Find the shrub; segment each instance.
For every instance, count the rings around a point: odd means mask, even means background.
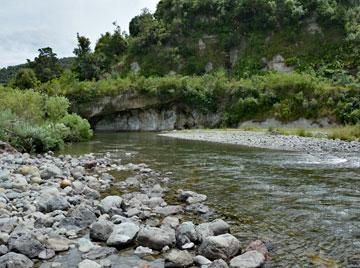
[[[62,118],[60,122],[66,126],[69,130],[69,132],[66,137],[64,137],[65,141],[74,142],[87,140],[91,138],[93,134],[90,125],[88,121],[75,114],[69,114]]]
[[[26,89],[35,88],[37,85],[38,87],[39,82],[34,71],[32,69],[28,68],[21,68],[16,74],[10,83],[10,84],[12,87],[16,87],[22,89]]]
[[[55,97],[50,97],[46,100],[45,105],[46,114],[48,119],[52,121],[57,121],[66,116],[67,114],[68,109],[70,105],[69,101],[65,97],[61,97],[57,96]]]

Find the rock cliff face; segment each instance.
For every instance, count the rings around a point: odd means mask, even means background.
[[[134,93],[126,93],[113,97],[105,97],[96,101],[87,103],[73,104],[72,110],[89,120],[95,130],[122,131],[156,131],[191,128],[204,127],[215,127],[219,125],[220,121],[220,116],[215,113],[209,113],[205,114],[186,106],[178,104],[174,99],[165,101],[155,97],[151,97]]]

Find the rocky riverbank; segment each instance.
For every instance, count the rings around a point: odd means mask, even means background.
[[[258,267],[264,263],[268,255],[267,246],[261,241],[254,241],[249,245],[245,245],[230,233],[231,227],[222,218],[207,222],[203,220],[212,212],[204,203],[207,199],[206,195],[184,190],[177,191],[174,199],[169,196],[175,194],[170,191],[170,178],[154,171],[143,164],[122,164],[118,161],[112,161],[110,155],[95,156],[91,154],[78,157],[66,155],[57,157],[50,153],[36,156],[18,153],[3,144],[0,151],[0,267],[77,267],[81,268],[104,267],[210,267]],[[119,172],[129,174],[124,180],[117,180],[113,175]],[[198,225],[186,219],[196,218],[202,219]]]
[[[192,130],[188,131],[178,131],[168,132],[160,134],[162,136],[188,140],[194,140],[214,142],[246,146],[251,147],[268,149],[290,151],[319,152],[360,152],[360,142],[356,141],[349,142],[338,140],[332,140],[324,138],[318,138],[294,136],[292,135],[287,136],[262,132],[235,130]]]

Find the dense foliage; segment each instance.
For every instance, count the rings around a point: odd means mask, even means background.
[[[74,114],[68,114],[69,102],[65,97],[52,97],[30,90],[20,90],[0,87],[0,140],[7,141],[21,151],[34,152],[41,152],[60,149],[63,145],[65,140],[69,142],[86,140],[90,138],[92,134],[89,123],[85,120]]]

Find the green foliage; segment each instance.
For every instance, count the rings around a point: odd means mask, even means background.
[[[39,82],[34,71],[32,69],[28,68],[22,68],[17,72],[10,84],[12,87],[16,87],[22,89],[27,89],[34,88],[38,86]]]
[[[127,49],[127,41],[119,26],[114,23],[116,27],[114,33],[107,32],[101,36],[96,45],[95,49],[95,53],[102,59],[101,64],[102,72],[109,72],[112,66],[119,62],[119,57],[125,53]]]
[[[89,39],[84,36],[77,35],[78,47],[74,49],[74,53],[77,57],[75,61],[74,70],[80,80],[87,80],[98,79],[100,76],[100,59],[98,55],[91,53],[91,46],[90,48],[91,43]]]
[[[36,77],[42,82],[46,82],[55,78],[59,77],[62,71],[62,69],[59,63],[57,56],[50,47],[49,47],[38,49],[39,53],[38,57],[35,57],[34,61],[32,61],[28,60],[28,66],[33,69],[36,74]]]
[[[73,141],[71,142],[79,141],[83,141],[87,140],[91,138],[93,133],[92,133],[89,122],[86,120],[75,114],[67,114],[66,116],[62,118],[60,122],[69,129],[69,131],[65,137],[64,136],[65,141]]]
[[[54,96],[56,97],[51,97],[46,100],[45,105],[46,114],[48,119],[55,122],[66,116],[70,105],[69,100],[64,97]]]
[[[30,90],[23,90],[0,87],[0,140],[4,140],[9,142],[15,147],[22,151],[33,152],[42,152],[50,150],[57,150],[61,148],[65,141],[73,142],[85,140],[90,138],[92,134],[89,123],[85,120],[75,115],[69,115],[67,111],[69,106],[69,101],[64,97],[52,97]]]

